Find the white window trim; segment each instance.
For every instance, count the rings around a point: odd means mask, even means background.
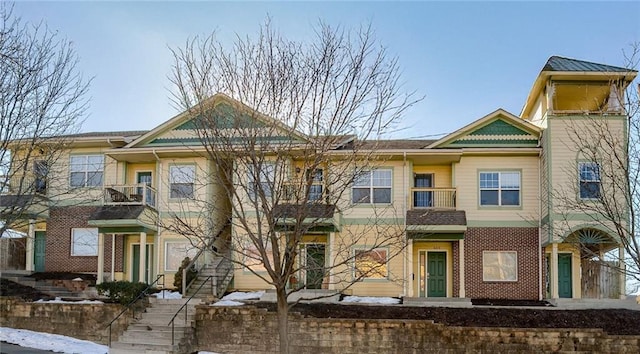
[[[479,171],[478,176],[478,203],[480,207],[496,207],[513,208],[517,208],[522,206],[522,172],[513,170],[493,170],[491,171]],[[502,176],[503,173],[517,173],[519,177],[519,188],[504,188],[501,186]],[[481,174],[493,174],[498,173],[498,188],[486,188],[481,187]],[[510,205],[503,205],[502,200],[502,191],[518,191],[518,204]],[[490,204],[482,204],[482,191],[498,191],[498,205]]]
[[[598,182],[598,194],[601,195],[602,180],[600,170],[600,164],[596,162],[590,161],[583,161],[578,163],[578,198],[581,200],[597,200],[601,197],[590,198],[592,197],[582,197],[581,194],[582,187],[582,183],[593,183]],[[582,165],[595,165],[597,168],[597,179],[582,179]]]
[[[71,256],[84,256],[89,257],[98,256],[98,228],[71,228],[71,248],[70,250]],[[76,253],[76,236],[75,231],[79,231],[95,233],[95,252],[90,254],[86,253],[87,254],[80,254]],[[92,243],[90,246],[94,246]],[[89,235],[92,236],[94,235]]]
[[[364,170],[360,173],[369,173],[369,186],[361,185],[362,186],[355,185],[355,181],[359,178],[356,177],[351,187],[351,203],[354,205],[388,205],[393,203],[393,168],[373,168],[375,169]],[[389,186],[384,186],[374,185],[373,178],[373,171],[389,171],[391,179]],[[354,189],[364,189],[369,188],[369,202],[357,202],[353,200],[353,193]],[[389,189],[390,193],[390,198],[389,202],[374,202],[374,189]]]
[[[261,188],[266,198],[270,198],[273,194],[274,191],[273,188],[275,182],[276,164],[275,162],[262,162],[262,170],[258,172],[259,181],[254,180],[254,171],[251,171],[257,167],[249,164],[247,167],[247,186],[246,190],[249,200],[255,203],[257,198],[259,199],[256,191],[258,183],[263,186]],[[262,177],[273,178],[271,181],[267,180],[262,181]],[[271,167],[271,171],[267,171],[263,172],[263,170]]]
[[[164,252],[164,270],[170,272],[175,272],[179,269],[180,263],[177,268],[172,269],[168,267],[169,263],[168,261],[169,251],[169,244],[173,244],[186,245],[186,248],[191,248],[180,258],[179,263],[186,257],[190,257],[192,261],[194,256],[189,255],[189,252],[195,251],[193,255],[197,254],[198,248],[194,246],[188,241],[165,241]]]
[[[195,185],[197,178],[197,169],[195,164],[186,163],[182,164],[173,164],[169,165],[168,177],[169,179],[168,197],[173,200],[190,199],[194,199],[196,194]],[[173,177],[172,168],[184,168],[188,167],[193,169],[193,177],[191,182],[192,188],[192,196],[171,196],[172,190],[172,184],[190,184],[188,183],[178,183],[173,181]],[[136,177],[137,179],[137,174]]]
[[[96,188],[101,187],[104,183],[104,179],[105,163],[103,154],[95,153],[96,154],[90,153],[86,154],[82,154],[72,155],[69,158],[69,169],[68,184],[70,188]],[[88,184],[89,179],[88,174],[91,172],[102,172],[102,177],[100,182],[97,186],[89,185]],[[84,157],[84,167],[83,171],[72,171],[72,158]],[[95,170],[88,170],[89,162],[88,164],[89,157],[100,157],[102,161],[101,162],[101,169]],[[73,186],[71,182],[71,177],[72,173],[80,173],[84,173],[84,182],[82,186]]]
[[[518,252],[510,250],[506,251],[502,251],[486,250],[488,251],[483,251],[482,266],[483,282],[518,282]],[[513,254],[515,261],[514,265],[515,267],[514,271],[515,279],[498,279],[488,278],[485,271],[486,265],[486,258],[489,253],[494,253],[498,255],[503,254]]]
[[[356,252],[359,251],[371,252],[375,252],[379,250],[383,250],[386,256],[385,259],[385,264],[386,274],[382,277],[368,277],[366,276],[359,279],[361,281],[384,281],[388,280],[389,276],[389,251],[388,247],[378,247],[374,248],[360,247],[354,247],[353,252],[353,273],[352,275],[354,280],[358,279],[357,272],[357,259]]]

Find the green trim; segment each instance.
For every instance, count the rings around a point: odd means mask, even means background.
[[[550,221],[554,220],[553,219],[553,206],[552,183],[553,179],[552,172],[552,166],[551,162],[552,158],[551,137],[551,125],[549,121],[550,116],[547,116],[547,128],[544,132],[545,138],[545,145],[544,147],[546,163],[547,189],[547,215]],[[554,229],[553,222],[549,222],[547,237],[547,242],[550,243],[553,241],[553,235]]]
[[[523,171],[520,167],[520,169],[480,169],[476,170],[477,178],[476,177],[477,185],[477,210],[523,210],[523,203],[524,187],[522,182],[523,180]],[[480,173],[498,173],[500,174],[504,172],[518,172],[520,177],[519,201],[519,205],[481,205]],[[499,195],[501,190],[499,186]]]
[[[308,227],[310,228],[305,231],[305,235],[307,233],[322,233],[335,232],[339,232],[339,229],[334,225],[316,225],[318,226],[314,226]],[[292,225],[276,225],[275,231],[281,232],[285,232],[289,231],[290,232],[295,230],[295,227]]]
[[[514,126],[508,123],[502,119],[496,119],[496,120],[476,130],[468,135],[523,135],[527,136],[531,134]]]
[[[102,206],[103,204],[101,200],[93,200],[87,201],[86,199],[82,200],[74,199],[66,199],[62,200],[54,201],[53,204],[57,207],[79,206]]]
[[[458,240],[464,240],[464,233],[436,233],[412,232],[407,234],[409,238],[418,241],[437,241]]]
[[[153,233],[157,231],[141,226],[130,226],[128,227],[98,227],[98,232],[106,234],[131,234],[144,232],[147,233]]]
[[[155,232],[158,230],[155,226],[143,223],[138,219],[120,219],[116,220],[89,220],[86,224],[100,228],[111,228],[116,229],[117,233],[121,230],[131,228],[143,228],[150,231]],[[114,233],[113,231],[109,233]]]
[[[157,138],[144,145],[147,146],[173,146],[177,145],[184,146],[203,146],[204,144],[202,138]],[[257,142],[272,143],[287,143],[302,142],[301,140],[297,140],[292,138],[288,136],[272,136],[264,139],[258,138],[256,140]],[[240,137],[234,138],[228,140],[232,142],[235,141],[246,141],[246,138]]]
[[[475,221],[471,220],[467,220],[467,228],[476,227],[538,227],[538,220],[533,220],[529,221],[523,220],[499,220],[483,221],[477,220]]]
[[[369,218],[343,218],[341,224],[344,225],[370,225],[374,224],[381,225],[396,225],[400,226],[404,225],[404,218],[376,218],[373,217]]]
[[[512,139],[488,139],[484,140],[482,139],[457,140],[444,146],[465,147],[482,147],[483,144],[485,148],[486,147],[494,147],[498,148],[507,147],[537,147],[538,143],[538,139],[534,138],[528,139]]]
[[[409,232],[464,232],[468,229],[466,225],[407,225],[405,229]]]

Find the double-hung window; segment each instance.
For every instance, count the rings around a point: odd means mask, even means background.
[[[580,162],[579,165],[579,191],[581,199],[596,199],[600,198],[600,187],[601,181],[600,177],[599,164],[594,162]]]
[[[271,198],[273,190],[273,185],[275,181],[275,163],[263,163],[258,171],[257,166],[248,166],[248,177],[247,192],[251,201],[255,202],[260,199],[261,194],[266,198]]]
[[[81,187],[97,187],[102,186],[103,182],[104,166],[104,159],[103,155],[98,154],[94,155],[75,155],[70,157],[70,187],[78,188]]]
[[[518,279],[517,275],[518,271],[517,262],[517,252],[513,251],[483,251],[483,281],[517,281]]]
[[[98,256],[98,228],[73,228],[72,233],[71,256]]]
[[[515,171],[501,172],[481,172],[479,177],[480,195],[480,206],[520,206],[521,179],[520,172]]]
[[[354,249],[354,270],[355,272],[354,277],[357,279],[385,279],[388,275],[388,264],[387,266],[388,257],[386,248],[377,248],[373,249]]]
[[[322,199],[323,189],[323,169],[316,169],[312,171],[310,170],[307,171],[307,178],[311,180],[311,184],[309,187],[309,192],[308,201],[318,201]]]
[[[170,198],[194,198],[195,169],[195,165],[174,165],[170,167]]]
[[[352,202],[355,203],[364,204],[391,203],[392,173],[392,169],[374,169],[376,170],[362,171],[355,179],[352,188]]]

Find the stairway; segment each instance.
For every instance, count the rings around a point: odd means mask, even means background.
[[[211,263],[206,265],[199,271],[196,279],[188,290],[186,297],[194,296],[194,298],[200,299],[204,302],[210,302],[222,296],[225,292],[233,277],[233,266],[230,260],[226,257],[218,256]]]
[[[3,271],[2,278],[22,285],[31,287],[52,297],[58,297],[67,300],[83,300],[87,298],[86,291],[80,292],[73,292],[62,286],[54,286],[51,281],[43,280],[39,280],[19,274],[11,274]]]
[[[185,323],[185,309],[176,317],[174,323],[175,327],[174,340],[172,345],[172,326],[168,325],[171,319],[187,299],[159,299],[149,298],[150,305],[138,320],[132,323],[117,341],[112,341],[109,354],[142,354],[191,353],[190,347],[193,340],[193,326],[195,315],[195,306],[200,303],[200,299],[192,299],[186,307],[188,315]]]

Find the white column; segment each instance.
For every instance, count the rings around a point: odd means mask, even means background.
[[[116,235],[114,234],[110,234],[112,235],[111,242],[111,271],[110,269],[111,275],[111,281],[115,281],[115,255],[116,245],[115,240],[116,242]]]
[[[28,231],[26,243],[26,249],[25,270],[28,271],[34,271],[34,254],[35,232],[35,220],[31,219],[30,218],[28,226]]]
[[[98,233],[98,257],[97,272],[97,276],[96,283],[99,284],[103,282],[104,276],[104,253],[105,249],[104,242],[104,233]]]
[[[626,269],[625,254],[625,250],[623,245],[620,245],[618,250],[620,266],[620,299],[625,299],[626,297]]]
[[[551,292],[551,299],[559,299],[558,286],[558,244],[553,242],[552,246],[551,259],[549,263],[550,269],[550,277],[549,281]]]
[[[459,297],[463,299],[466,295],[465,284],[465,265],[464,260],[465,256],[464,249],[464,240],[460,238],[459,243],[459,283],[460,281],[459,288]]]
[[[334,254],[333,253],[335,238],[335,232],[330,232],[328,238],[328,264],[329,264],[328,268],[330,273],[329,274],[329,283],[327,287],[330,290],[334,290],[335,288],[334,269],[333,265],[335,264]]]
[[[142,282],[146,282],[146,240],[147,236],[146,232],[141,232],[140,235],[140,244],[139,277],[139,281]]]
[[[407,278],[408,288],[407,297],[414,297],[414,278],[415,274],[413,272],[414,267],[413,266],[413,239],[408,239],[407,251],[408,255],[407,260]]]

